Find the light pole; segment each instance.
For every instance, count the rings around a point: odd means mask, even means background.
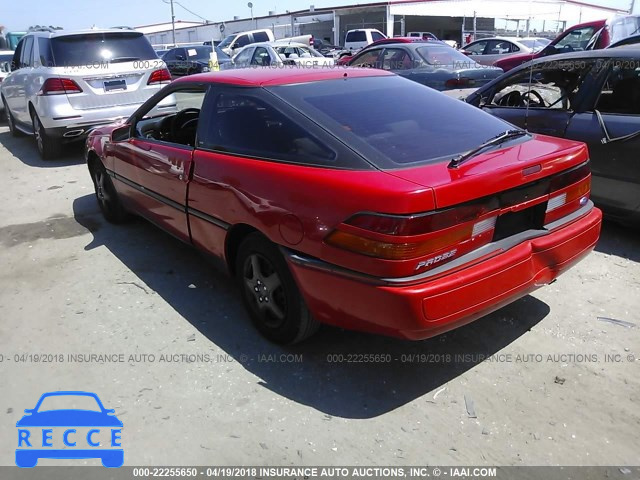
[[[251,14],[251,19],[252,25],[254,21],[253,12],[253,4],[252,2],[248,2],[247,6],[250,8]]]
[[[175,20],[174,9],[173,0],[170,0],[171,9],[172,29],[172,33],[173,47],[176,47],[175,26]]]

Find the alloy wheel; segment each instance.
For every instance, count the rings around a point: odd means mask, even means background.
[[[285,322],[287,311],[287,304],[285,291],[280,278],[274,267],[268,259],[258,253],[253,253],[247,257],[244,264],[243,273],[244,284],[253,309],[268,327],[277,328]]]

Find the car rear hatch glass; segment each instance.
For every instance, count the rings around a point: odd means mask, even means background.
[[[147,40],[140,32],[123,31],[121,32],[99,32],[55,37],[51,39],[51,49],[54,64],[61,77],[70,78],[82,88],[82,93],[66,95],[70,103],[74,109],[91,109],[122,105],[140,104],[150,96],[144,91],[151,71],[164,66]]]
[[[304,113],[332,133],[379,169],[390,170],[415,165],[425,165],[449,158],[473,148],[510,128],[509,124],[461,101],[452,99],[436,91],[397,76],[378,76],[350,78],[348,68],[343,79],[319,82],[269,87],[271,91]]]

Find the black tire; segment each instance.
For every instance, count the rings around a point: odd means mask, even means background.
[[[276,246],[258,233],[252,233],[241,243],[236,260],[236,277],[244,304],[254,324],[263,336],[277,344],[295,344],[313,335],[321,325],[311,315],[302,297],[284,258]]]
[[[2,100],[4,107],[5,116],[10,132],[12,136],[17,137],[21,136],[23,134],[15,127],[15,121],[4,98]]]
[[[103,165],[99,160],[95,160],[90,169],[95,191],[97,202],[104,217],[108,222],[116,224],[125,222],[129,216],[127,212],[123,206],[111,179]]]
[[[60,139],[55,138],[48,135],[36,112],[32,112],[32,123],[37,147],[40,155],[43,160],[47,160],[56,158],[61,154],[62,146]]]

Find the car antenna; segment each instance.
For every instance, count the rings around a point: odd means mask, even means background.
[[[533,67],[534,59],[533,59],[531,60],[530,61],[531,65],[530,66],[529,79],[527,95],[527,101],[525,115],[524,129],[529,133],[528,128],[528,117],[531,95],[531,91],[533,72]]]

